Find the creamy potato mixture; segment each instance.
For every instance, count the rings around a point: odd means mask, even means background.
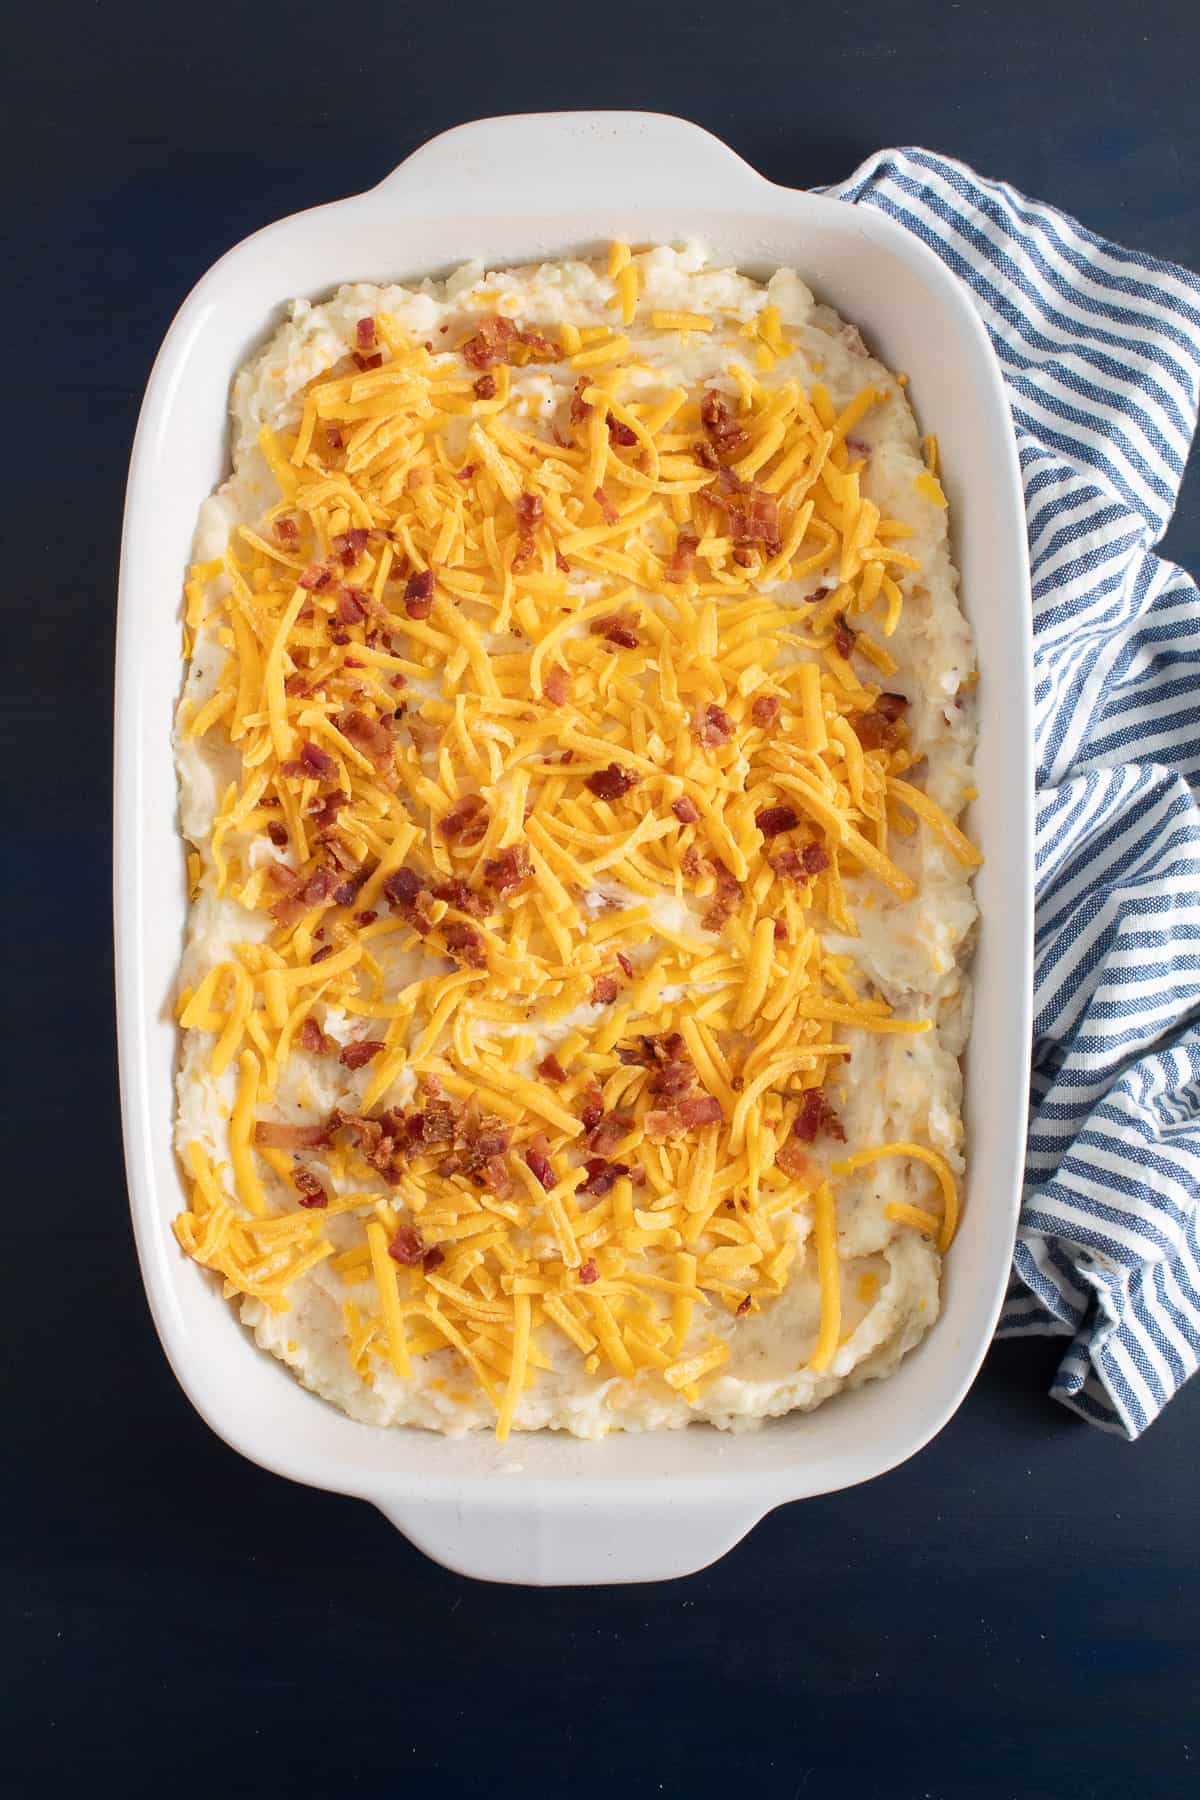
[[[974,647],[958,603],[934,444],[920,441],[904,385],[790,269],[762,283],[710,264],[699,246],[634,253],[618,243],[604,259],[491,272],[476,264],[416,287],[348,285],[320,306],[301,301],[234,382],[232,475],[202,507],[186,591],[186,677],[175,737],[193,902],[181,973],[177,1145],[189,1199],[175,1229],[183,1249],[217,1275],[259,1344],[355,1419],[447,1431],[564,1429],[584,1437],[708,1421],[727,1428],[819,1404],[844,1386],[887,1375],[933,1323],[963,1175],[960,1058],[968,1030],[973,848],[955,823],[972,794]]]

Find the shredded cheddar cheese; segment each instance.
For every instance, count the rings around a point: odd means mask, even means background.
[[[206,1068],[230,1093],[226,1146],[186,1145],[189,1205],[175,1225],[180,1245],[236,1294],[281,1312],[295,1283],[315,1268],[337,1293],[348,1361],[362,1382],[408,1378],[418,1359],[442,1357],[494,1407],[501,1440],[520,1427],[522,1397],[563,1355],[613,1381],[663,1385],[693,1405],[728,1361],[737,1319],[771,1305],[803,1267],[819,1287],[820,1323],[807,1366],[827,1372],[839,1344],[838,1184],[883,1156],[924,1161],[939,1180],[942,1212],[892,1200],[886,1216],[949,1245],[958,1218],[955,1177],[934,1149],[901,1141],[819,1161],[807,1155],[852,1057],[854,1031],[882,1043],[929,1031],[930,1019],[899,1015],[824,943],[872,893],[912,899],[918,885],[895,846],[908,834],[967,867],[980,859],[957,825],[918,785],[887,648],[920,562],[897,546],[909,533],[864,494],[852,431],[883,397],[868,385],[839,410],[822,384],[762,380],[794,351],[775,305],[754,315],[723,394],[647,387],[629,336],[642,299],[642,269],[629,244],[613,243],[607,260],[612,327],[517,323],[497,311],[461,342],[418,341],[385,314],[362,321],[345,357],[306,386],[291,430],[263,428],[257,442],[273,485],[263,520],[186,578],[186,643],[221,646],[222,668],[183,728],[236,764],[206,841],[188,856],[189,889],[230,897],[262,923],[179,998],[181,1028],[211,1036]],[[576,398],[551,427],[513,399],[519,373],[550,360],[570,370]],[[335,1113],[303,1117],[288,1074],[314,1056],[357,1086]],[[714,339],[726,323],[705,313],[651,310],[654,330]],[[933,448],[917,488],[944,506]],[[805,581],[813,604],[787,606],[777,588]]]

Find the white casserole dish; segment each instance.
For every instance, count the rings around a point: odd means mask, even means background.
[[[1023,500],[1011,423],[996,359],[966,293],[929,250],[879,213],[769,184],[710,134],[667,115],[541,114],[476,122],[435,138],[369,193],[281,220],[228,252],[195,288],[170,328],[149,382],[133,450],[123,536],[117,653],[115,887],[118,1022],[126,1161],[135,1233],[151,1309],[168,1358],[192,1403],[222,1439],[259,1464],[298,1481],[371,1500],[421,1549],[451,1568],[480,1578],[540,1584],[652,1580],[683,1575],[714,1560],[778,1503],[850,1486],[887,1470],[920,1449],[952,1416],[986,1351],[1005,1289],[1017,1216],[1027,1100],[1032,932],[1032,766],[1030,601]],[[968,1178],[963,1224],[945,1268],[942,1318],[893,1376],[743,1436],[703,1428],[584,1442],[549,1433],[498,1444],[482,1433],[458,1440],[359,1425],[300,1387],[282,1365],[256,1348],[215,1285],[181,1255],[169,1228],[182,1196],[171,1143],[176,1037],[170,1006],[187,911],[170,728],[180,682],[180,586],[199,504],[226,472],[229,381],[293,296],[320,298],[342,281],[418,278],[478,255],[495,266],[601,251],[610,238],[667,242],[700,236],[715,257],[761,277],[787,264],[862,331],[889,366],[908,370],[922,428],[938,432],[965,607],[977,635],[980,661],[978,787],[970,828],[987,856],[976,887],[984,926],[975,966],[976,1014],[967,1067]]]

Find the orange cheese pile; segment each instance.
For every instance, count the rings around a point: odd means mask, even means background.
[[[300,875],[329,854],[316,814],[330,785],[344,794],[333,834],[359,889],[348,905],[327,896],[259,941],[242,943],[180,1002],[182,1025],[211,1035],[210,1072],[236,1076],[226,1162],[189,1147],[190,1206],[175,1227],[182,1246],[238,1293],[283,1311],[293,1282],[322,1263],[341,1283],[348,1355],[365,1382],[447,1349],[491,1400],[506,1436],[524,1391],[565,1354],[591,1373],[662,1384],[693,1401],[727,1359],[734,1320],[780,1296],[797,1262],[796,1218],[813,1218],[823,1317],[813,1367],[826,1368],[838,1342],[835,1180],[871,1154],[906,1154],[935,1166],[942,1205],[893,1215],[948,1244],[956,1211],[954,1177],[926,1146],[877,1146],[829,1172],[802,1156],[778,1160],[808,1089],[837,1081],[847,1030],[923,1031],[856,987],[850,961],[823,948],[822,930],[854,931],[843,878],[866,874],[903,899],[915,885],[889,856],[889,837],[922,822],[967,866],[979,859],[967,840],[913,782],[903,726],[882,747],[857,729],[896,666],[887,649],[915,560],[898,546],[909,530],[866,500],[846,435],[879,397],[868,387],[839,415],[821,385],[763,384],[735,362],[728,399],[740,438],[725,466],[779,508],[776,542],[740,544],[716,492],[696,390],[636,385],[626,336],[639,304],[638,266],[620,244],[610,254],[614,326],[548,331],[542,344],[511,344],[482,380],[448,337],[432,351],[383,314],[358,329],[380,366],[342,362],[307,387],[295,431],[259,438],[279,495],[256,529],[234,530],[223,556],[190,570],[184,638],[224,647],[220,680],[183,728],[240,753],[194,879],[260,913],[280,899],[259,845],[268,833]],[[333,1005],[377,1043],[355,1111],[377,1117],[402,1077],[433,1078],[450,1101],[475,1105],[512,1131],[505,1192],[439,1167],[445,1150],[423,1147],[385,1180],[347,1137],[297,1157],[255,1144],[305,1021]],[[618,1053],[642,1035],[682,1037],[700,1096],[716,1097],[721,1121],[660,1138],[646,1130],[649,1070]],[[598,1198],[588,1194],[582,1098],[597,1088],[629,1129],[608,1155],[628,1171]],[[471,914],[435,899],[424,936],[386,898],[387,879],[407,867],[434,885],[461,878],[484,903]],[[549,354],[568,366],[577,417],[529,418],[513,380]],[[763,376],[791,349],[770,306],[745,328]],[[496,895],[484,866],[519,845],[530,867],[520,886]],[[396,988],[384,972],[391,949],[423,952],[429,972]],[[781,604],[771,584],[818,576],[827,590],[811,607]],[[711,335],[722,323],[695,314],[653,313],[654,330]],[[539,1075],[535,1033],[558,1025],[561,1080]],[[393,734],[382,759],[342,726],[352,712]],[[300,1167],[322,1181],[329,1204],[305,1210],[290,1185]],[[407,1267],[389,1249],[405,1230],[441,1255]],[[532,1139],[545,1139],[554,1181],[547,1191],[524,1158]],[[780,872],[779,851],[823,850],[815,873]],[[481,829],[463,837],[441,826],[472,795]],[[615,763],[634,783],[613,799],[587,785]],[[789,808],[797,823],[768,842],[757,816]],[[306,744],[333,760],[324,782],[297,765]],[[698,923],[723,884],[730,901],[719,931]],[[456,925],[474,929],[478,955],[448,956]],[[662,922],[671,901],[697,904],[690,928]],[[429,616],[405,595],[431,571]],[[588,629],[617,616],[634,643]],[[300,582],[316,566],[333,572],[322,587]]]

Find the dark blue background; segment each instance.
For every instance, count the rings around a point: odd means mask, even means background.
[[[126,1222],[110,1030],[108,709],[115,566],[126,459],[142,385],[172,311],[217,253],[264,221],[371,184],[435,130],[492,111],[618,105],[679,111],[712,128],[773,179],[799,186],[839,178],[880,143],[924,142],[1049,199],[1120,240],[1200,267],[1200,8],[1162,3],[813,5],[751,0],[587,7],[377,4],[34,4],[5,20],[8,255],[4,272],[5,450],[4,879],[9,1123],[4,1229],[8,1478],[3,1497],[5,1787],[16,1794],[200,1794],[471,1793],[800,1796],[1154,1800],[1198,1791],[1196,1456],[1200,1387],[1186,1392],[1136,1447],[1093,1433],[1044,1397],[1058,1349],[1046,1341],[998,1347],[955,1423],[915,1462],[863,1490],[782,1510],[712,1572],[668,1587],[531,1594],[471,1585],[428,1565],[367,1507],[290,1487],[237,1460],[194,1418],[161,1359],[142,1297]],[[1200,566],[1200,500],[1195,472],[1167,544],[1181,561]]]

